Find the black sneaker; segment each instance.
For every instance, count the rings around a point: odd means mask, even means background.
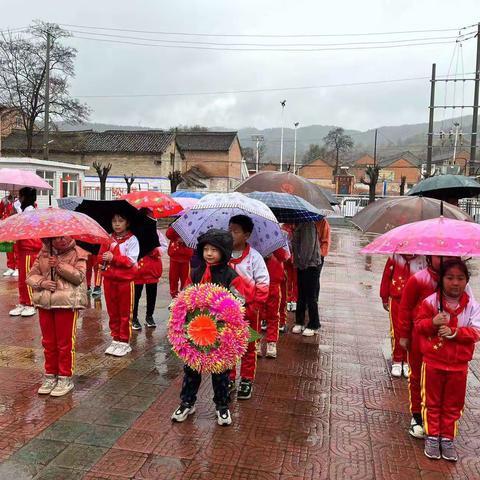
[[[236,389],[236,384],[234,380],[230,380],[228,384],[228,395],[230,396]]]
[[[226,426],[231,425],[232,421],[231,415],[229,409],[225,407],[216,410],[217,417],[217,421],[218,425],[222,426]]]
[[[87,289],[87,295],[91,295],[92,293],[92,288],[90,287],[88,288]]]
[[[150,328],[156,328],[156,324],[153,318],[153,317],[149,316],[151,317],[146,317],[145,322],[146,322],[146,326]]]
[[[96,287],[93,289],[92,296],[95,297],[100,297],[102,293],[101,287]]]
[[[188,416],[194,413],[195,411],[195,405],[191,406],[187,404],[182,403],[175,411],[172,415],[171,419],[175,422],[182,422],[186,420]]]
[[[261,323],[261,329],[262,331],[266,331],[267,329],[267,324],[266,320],[262,320]]]
[[[142,327],[137,317],[132,320],[132,329],[137,331],[142,330]]]
[[[250,399],[252,395],[253,385],[251,380],[243,379],[240,382],[237,394],[237,399],[240,400],[245,400]]]
[[[282,333],[287,333],[288,329],[287,325],[283,325],[279,327],[279,332]]]

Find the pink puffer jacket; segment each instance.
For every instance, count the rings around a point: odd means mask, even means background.
[[[53,253],[58,259],[58,263],[54,270],[54,279],[56,282],[56,288],[55,292],[42,288],[42,282],[47,281],[51,279],[51,269],[49,265],[50,247],[44,245],[27,277],[27,283],[33,290],[32,298],[34,306],[45,309],[55,309],[59,308],[72,309],[84,309],[87,305],[86,282],[86,268],[88,253],[76,245],[73,240],[65,250]]]

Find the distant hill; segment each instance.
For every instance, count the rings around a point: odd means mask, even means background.
[[[379,156],[389,156],[404,151],[409,150],[422,156],[426,150],[428,123],[420,123],[395,126],[388,126],[378,127],[377,148]],[[281,128],[256,129],[252,127],[238,129],[239,138],[242,146],[255,148],[255,143],[252,139],[252,135],[263,135],[265,148],[264,162],[278,162],[280,153]],[[335,125],[309,125],[297,129],[297,158],[299,162],[310,144],[323,144],[323,138]],[[56,126],[61,130],[86,130],[91,129],[95,131],[116,130],[148,130],[152,128],[146,127],[118,125],[87,122],[78,126],[61,122]],[[355,143],[355,152],[373,152],[374,136],[375,129],[370,129],[366,131],[352,130],[347,129],[346,133],[351,135]],[[454,121],[461,121],[465,134],[463,140],[464,146],[469,145],[470,137],[467,133],[471,131],[472,116],[468,116],[461,119],[450,119],[442,125],[441,121],[435,122],[434,132],[439,132],[442,128],[448,133]],[[294,146],[294,128],[284,128],[284,163],[292,162]],[[209,127],[209,130],[223,131],[232,130],[224,127]]]

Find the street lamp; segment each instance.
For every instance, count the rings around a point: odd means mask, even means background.
[[[294,148],[293,167],[293,173],[296,174],[296,157],[297,139],[297,127],[299,126],[299,122],[295,122],[294,125]]]
[[[286,103],[286,99],[284,99],[284,100],[280,102],[282,108],[281,129],[281,138],[280,159],[280,172],[284,171],[283,170],[283,148],[284,128],[284,111]]]

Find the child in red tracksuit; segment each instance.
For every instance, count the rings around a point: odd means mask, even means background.
[[[18,255],[17,259],[19,275],[18,278],[19,304],[9,312],[9,315],[27,317],[34,315],[36,310],[32,302],[32,293],[31,288],[27,285],[26,280],[28,273],[29,273],[36,258],[43,245],[41,239],[31,239],[27,240],[20,240],[16,242],[16,251]],[[19,196],[20,212],[27,212],[35,209],[36,201],[36,192],[35,188],[25,187],[19,191]]]
[[[480,340],[480,305],[465,292],[469,276],[468,268],[461,260],[454,259],[445,262],[442,268],[441,279],[443,295],[437,292],[427,298],[422,304],[415,327],[415,331],[419,338],[423,356],[422,373],[422,411],[424,428],[427,436],[425,442],[425,455],[430,458],[454,461],[458,459],[454,443],[457,429],[457,423],[463,412],[466,392],[468,365],[473,356],[475,344]]]
[[[76,323],[80,310],[86,308],[87,301],[85,275],[87,256],[87,252],[80,248],[71,237],[57,237],[44,240],[44,245],[27,277],[27,282],[33,290],[33,303],[39,310],[39,317],[45,360],[45,378],[37,393],[56,397],[63,396],[72,390],[74,386],[72,379],[75,363],[75,347]]]
[[[172,298],[175,298],[180,290],[184,288],[188,280],[190,272],[190,261],[194,253],[193,249],[187,247],[176,231],[171,227],[169,227],[166,232],[166,236],[170,241],[168,249],[168,254],[170,258],[169,276],[170,294]]]
[[[285,294],[288,311],[295,311],[298,297],[297,278],[297,271],[294,265],[292,255],[284,263],[286,281],[283,287]],[[295,229],[295,224],[283,224],[282,229],[286,232],[290,251],[292,247],[292,242],[293,232]],[[286,321],[286,313],[284,316]]]
[[[104,247],[99,251],[99,256],[103,262],[104,291],[107,309],[110,319],[109,324],[113,341],[110,346],[106,349],[105,354],[121,357],[131,352],[130,342],[134,302],[134,282],[138,269],[137,264],[140,248],[138,240],[129,230],[129,220],[121,214],[114,214],[112,218],[112,226],[113,232],[111,236],[112,240],[108,248]]]
[[[388,258],[385,266],[381,282],[380,293],[384,309],[390,313],[390,329],[392,349],[392,364],[391,373],[393,377],[401,377],[402,373],[407,379],[409,374],[409,369],[407,361],[407,352],[399,345],[399,314],[400,302],[403,291],[407,281],[413,275],[427,266],[423,256],[417,257],[414,255],[400,255],[396,254]]]
[[[259,333],[260,327],[260,312],[262,304],[268,299],[269,285],[269,274],[263,257],[247,243],[254,228],[254,224],[250,217],[243,215],[238,215],[231,218],[229,224],[229,230],[232,234],[234,250],[229,265],[244,280],[245,292],[245,299],[246,317],[249,321],[251,328]],[[236,399],[243,400],[251,398],[256,369],[256,347],[255,342],[249,342],[246,352],[242,358],[240,371],[241,379]],[[235,387],[236,369],[232,369],[230,375],[229,392],[233,391]]]
[[[265,261],[270,278],[269,291],[267,302],[263,305],[262,312],[262,317],[266,325],[266,357],[271,358],[276,358],[277,352],[276,344],[279,336],[279,332],[282,303],[286,308],[286,304],[282,302],[282,285],[286,283],[284,263],[291,257],[286,248],[279,248],[266,258]],[[261,343],[260,341],[257,346],[257,355],[262,356]]]
[[[13,195],[9,195],[0,200],[0,219],[4,220],[16,213],[14,205],[14,199]],[[18,268],[16,258],[16,244],[11,251],[6,253],[7,261],[7,270],[3,274],[3,276],[18,276]]]

